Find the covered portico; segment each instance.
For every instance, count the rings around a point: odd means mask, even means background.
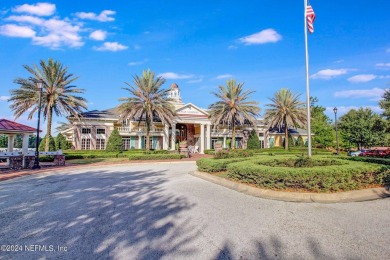
[[[13,152],[14,150],[14,143],[16,135],[22,135],[22,152],[25,156],[27,154],[28,150],[29,137],[36,132],[36,129],[22,124],[16,123],[16,122],[5,119],[0,119],[0,134],[4,134],[8,136],[8,141],[7,152]]]
[[[189,103],[176,110],[176,117],[172,126],[170,130],[168,127],[165,131],[169,131],[171,145],[170,146],[171,150],[175,150],[175,146],[177,142],[183,141],[187,141],[189,145],[199,146],[199,153],[203,154],[205,149],[210,149],[211,143],[211,122],[208,117],[208,113],[202,109],[190,103]],[[166,142],[165,146],[168,147],[169,143],[167,138],[165,138]]]

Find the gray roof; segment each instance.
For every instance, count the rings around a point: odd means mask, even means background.
[[[307,130],[299,128],[293,129],[295,128],[289,128],[288,130],[289,134],[294,135],[307,135]],[[274,127],[276,128],[270,128],[269,133],[272,134],[282,134],[284,135],[285,128],[283,127],[279,129],[280,128]],[[313,133],[312,134],[313,136]]]
[[[112,109],[100,110],[94,110],[85,112],[80,114],[80,117],[88,119],[119,119],[119,113],[117,109],[118,108],[110,108]]]

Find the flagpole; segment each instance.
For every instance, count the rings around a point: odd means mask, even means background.
[[[306,71],[306,98],[307,118],[307,135],[308,153],[308,157],[312,157],[311,136],[311,125],[310,118],[311,120],[310,111],[310,97],[309,76],[309,57],[308,50],[307,23],[307,0],[304,0],[304,31],[305,41]]]

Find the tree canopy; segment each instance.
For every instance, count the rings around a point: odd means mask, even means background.
[[[300,127],[304,127],[307,121],[307,115],[305,109],[305,104],[299,100],[300,94],[295,94],[288,89],[282,88],[280,91],[276,92],[272,98],[268,98],[273,102],[265,105],[270,108],[266,109],[265,120],[270,127],[276,127],[280,129],[284,128],[285,136],[285,140],[284,144],[286,150],[288,150],[288,129],[291,127],[296,128]]]
[[[260,107],[258,106],[258,102],[248,100],[254,91],[244,89],[243,87],[244,83],[237,83],[235,79],[226,80],[226,86],[219,85],[218,92],[212,92],[213,95],[218,98],[218,101],[209,106],[209,115],[211,120],[214,125],[227,125],[232,124],[232,137],[231,148],[235,149],[235,133],[237,125],[243,125],[246,120],[256,126],[256,118],[260,112]]]
[[[22,66],[32,75],[27,78],[16,78],[14,82],[20,86],[18,89],[14,89],[10,91],[11,97],[8,101],[12,103],[10,107],[14,114],[16,119],[28,111],[28,119],[32,119],[33,116],[37,111],[39,107],[39,94],[38,83],[42,82],[42,89],[41,106],[43,117],[47,122],[47,136],[51,136],[52,121],[53,113],[58,116],[67,115],[72,115],[76,117],[87,107],[85,99],[77,94],[83,93],[84,90],[71,85],[78,77],[68,73],[68,68],[63,66],[59,61],[55,61],[50,58],[47,62],[43,60],[40,61],[40,67],[35,65],[31,67],[27,65]],[[48,138],[45,145],[45,151],[49,151],[49,144],[50,140]]]

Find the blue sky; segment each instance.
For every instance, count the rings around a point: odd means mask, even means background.
[[[303,102],[305,98],[305,74],[303,1],[218,1],[140,1],[77,1],[55,1],[47,2],[3,0],[0,11],[0,117],[14,120],[7,101],[9,90],[18,87],[13,82],[14,78],[30,76],[21,66],[38,64],[41,59],[55,58],[68,67],[70,72],[80,77],[74,84],[86,90],[84,97],[88,100],[89,110],[110,108],[118,105],[118,98],[126,95],[124,82],[131,82],[133,76],[149,68],[167,79],[166,87],[175,82],[179,85],[183,101],[192,103],[205,108],[215,100],[211,92],[231,78],[245,83],[245,87],[256,91],[252,98],[258,101],[263,113],[270,97],[283,86],[301,94]],[[378,101],[390,82],[390,6],[388,1],[366,1],[362,0],[330,1],[311,0],[317,18],[314,24],[315,31],[309,38],[311,96],[318,97],[320,105],[327,107],[327,114],[333,118],[332,107],[337,106],[341,115],[351,108],[365,106],[379,112]],[[35,127],[36,120],[26,121],[26,116],[16,120]],[[54,122],[66,120],[54,118]]]

